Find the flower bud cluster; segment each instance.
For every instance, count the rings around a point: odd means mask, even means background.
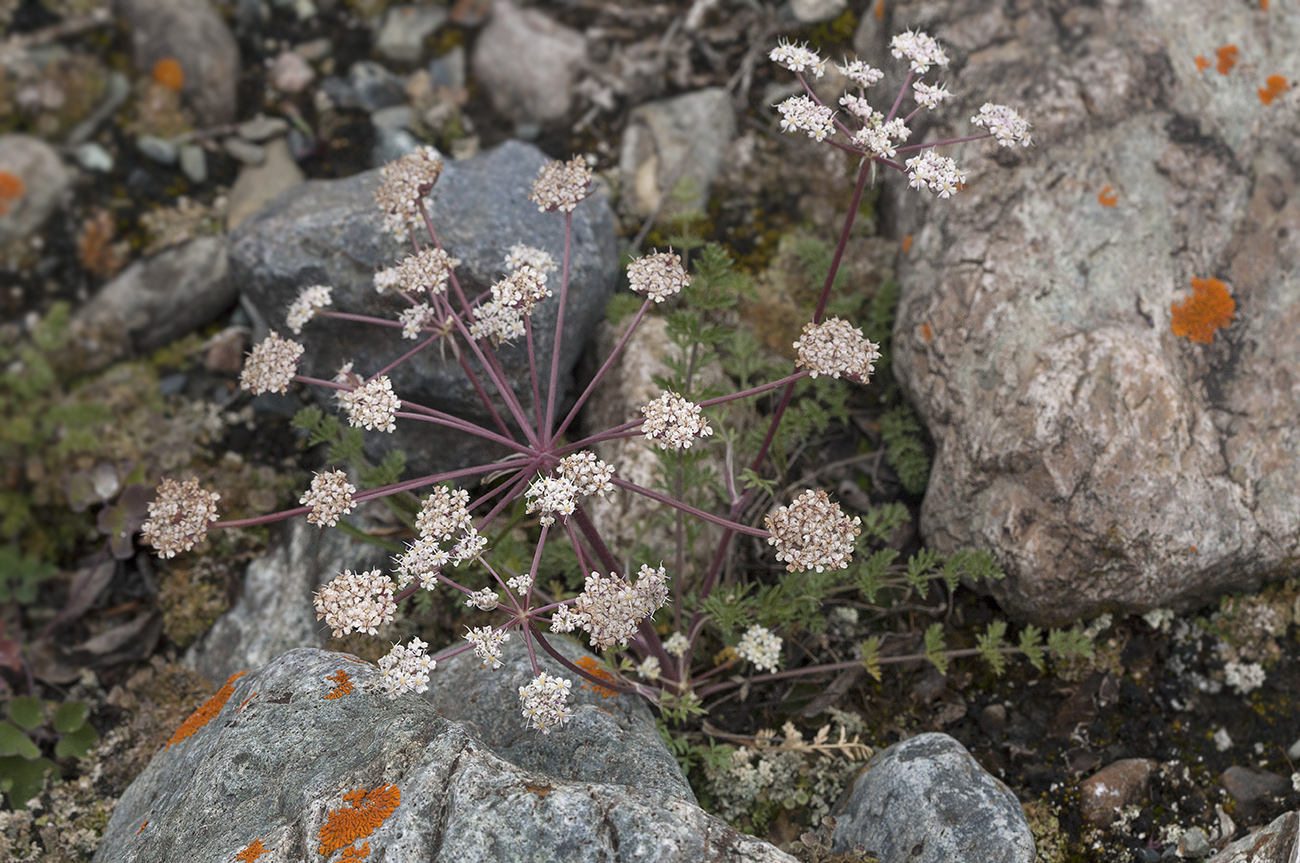
[[[806,323],[799,340],[792,344],[798,355],[797,367],[808,369],[811,377],[826,375],[837,379],[843,376],[860,383],[866,383],[874,369],[873,363],[880,357],[879,346],[866,339],[858,328],[839,318],[830,318],[820,324]]]
[[[672,634],[663,644],[665,651],[671,655],[681,658],[690,647],[689,639],[681,632],[677,631]]]
[[[788,572],[847,568],[855,546],[855,540],[860,531],[861,518],[856,517],[850,520],[842,512],[838,504],[831,502],[823,489],[806,490],[788,506],[781,506],[766,516],[765,527],[770,532],[769,543],[776,547],[778,560],[786,562]]]
[[[780,124],[782,130],[787,132],[796,131],[804,131],[811,138],[819,142],[835,132],[834,113],[831,108],[817,103],[808,97],[802,95],[791,97],[778,104],[777,109],[782,116]]]
[[[641,413],[646,417],[640,429],[646,437],[672,449],[689,449],[697,438],[711,436],[713,432],[699,405],[693,403],[676,393],[668,392],[644,406]]]
[[[466,605],[472,607],[485,611],[490,611],[495,609],[499,606],[500,599],[499,595],[490,587],[486,587],[481,590],[469,593],[466,598]]]
[[[589,452],[577,452],[561,460],[555,476],[540,476],[525,493],[528,513],[541,512],[540,523],[548,526],[554,523],[556,515],[566,518],[575,511],[577,497],[595,494],[602,497],[615,488],[610,480],[614,471],[613,467]]]
[[[474,654],[482,660],[483,666],[493,670],[499,669],[502,665],[502,656],[501,647],[502,643],[509,640],[510,636],[505,630],[488,627],[469,628],[464,638],[474,645]]]
[[[578,597],[571,612],[564,605],[552,615],[551,627],[553,631],[570,631],[580,627],[589,633],[593,645],[602,649],[618,644],[624,647],[642,620],[651,615],[667,602],[668,596],[666,571],[663,565],[655,569],[643,564],[635,585],[630,584],[612,572],[607,578],[594,571],[587,577],[583,592]]]
[[[497,345],[525,335],[524,316],[530,315],[537,304],[553,294],[546,286],[547,274],[526,264],[518,267],[507,277],[492,286],[492,298],[478,306],[475,312],[475,320],[470,327],[470,334],[475,338],[492,338]]]
[[[779,665],[782,639],[763,626],[755,625],[747,630],[736,646],[736,652],[740,657],[753,663],[758,670],[776,671]]]
[[[569,212],[575,209],[577,204],[587,196],[592,173],[583,157],[576,157],[567,162],[553,161],[542,167],[534,183],[533,190],[529,197],[536,203],[542,212],[554,211]]]
[[[545,672],[540,672],[528,685],[519,687],[519,693],[522,713],[530,727],[548,734],[552,728],[565,724],[572,718],[572,711],[567,702],[573,683],[567,679],[549,675]]]
[[[932,65],[946,67],[949,63],[949,58],[936,40],[923,32],[909,30],[893,37],[890,44],[892,56],[898,59],[905,57],[910,61],[912,71],[920,76],[926,74]]]
[[[142,526],[143,540],[154,547],[160,556],[171,558],[179,551],[188,551],[206,538],[208,526],[217,518],[216,503],[220,498],[220,494],[202,489],[197,479],[191,478],[181,482],[165,477],[158,488],[156,500],[148,504],[148,518]]]
[[[308,522],[324,527],[336,525],[340,517],[352,511],[355,506],[353,499],[356,489],[347,479],[346,473],[340,469],[328,472],[315,474],[310,490],[299,499],[299,503],[310,507],[312,511],[307,515]]]
[[[657,303],[662,303],[666,299],[677,294],[690,284],[691,278],[685,273],[680,257],[671,252],[646,255],[631,262],[627,268],[630,290],[647,295]]]
[[[803,45],[797,45],[782,41],[769,54],[770,60],[796,73],[801,73],[806,69],[818,78],[823,76],[825,69],[825,63],[816,52]]]
[[[1005,105],[997,105],[986,102],[981,106],[979,115],[971,118],[971,124],[986,128],[995,138],[1000,146],[1008,147],[1018,143],[1026,147],[1032,143],[1028,130],[1029,125],[1017,112]]]
[[[313,596],[318,621],[323,618],[331,628],[334,637],[339,638],[354,630],[372,635],[377,634],[378,627],[392,621],[396,608],[392,581],[377,568],[363,573],[353,573],[350,569],[335,578]]]
[[[268,392],[286,393],[296,371],[298,361],[304,350],[302,345],[294,341],[281,338],[276,331],[271,331],[267,338],[253,348],[243,368],[240,381],[241,387],[258,395]]]
[[[390,379],[385,375],[372,380],[338,397],[348,413],[350,426],[392,433],[396,428],[394,417],[402,402],[393,391]]]
[[[435,247],[427,247],[405,258],[394,266],[377,271],[372,280],[377,293],[402,292],[418,294],[427,293],[434,297],[445,292],[453,269],[460,264],[460,260],[452,257],[442,249]]]
[[[429,657],[427,651],[429,645],[418,638],[413,638],[407,645],[395,644],[390,653],[379,660],[378,665],[381,671],[381,685],[390,698],[395,698],[406,692],[422,693],[428,690],[428,681],[431,673],[436,667],[436,661]]]
[[[432,188],[440,176],[443,169],[443,162],[435,149],[425,146],[387,165],[380,170],[381,183],[374,193],[375,202],[385,216],[384,229],[400,237],[404,237],[412,225],[420,219],[419,203]]]
[[[290,329],[296,334],[300,334],[303,326],[313,318],[317,310],[332,304],[332,289],[325,286],[318,285],[303,288],[287,310],[286,321]]]

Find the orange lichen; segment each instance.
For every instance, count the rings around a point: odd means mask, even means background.
[[[1197,550],[1197,546],[1190,546],[1190,550],[1193,552],[1196,552]]]
[[[155,83],[175,92],[179,92],[184,87],[184,73],[180,63],[175,58],[168,57],[158,60],[152,71],[152,76]]]
[[[334,682],[335,686],[331,691],[322,697],[326,700],[336,700],[353,691],[353,687],[349,675],[344,671],[340,669],[333,675],[328,676],[326,679]]]
[[[589,656],[578,659],[576,665],[592,676],[609,683],[616,683],[613,675],[600,665],[599,661]],[[616,690],[608,688],[584,679],[582,684],[583,688],[594,691],[604,699],[618,694]]]
[[[1099,192],[1097,200],[1102,206],[1113,207],[1117,206],[1118,195],[1113,192],[1112,186],[1107,185]]]
[[[7,171],[0,171],[0,217],[9,212],[9,204],[23,197],[26,191],[25,185],[21,178]]]
[[[1205,279],[1192,278],[1193,295],[1181,303],[1171,303],[1171,326],[1175,335],[1184,336],[1195,342],[1208,344],[1212,342],[1216,331],[1230,324],[1235,319],[1235,303],[1222,281],[1213,278]]]
[[[1260,0],[1260,7],[1262,11],[1267,11],[1269,7],[1269,0]]]
[[[913,236],[909,234],[904,236],[902,243],[902,251],[904,255],[909,254],[913,241]]]
[[[920,333],[926,342],[930,342],[933,337],[933,331],[929,322],[924,322],[920,328]]]
[[[1290,84],[1284,76],[1280,75],[1273,75],[1268,77],[1266,83],[1266,87],[1258,89],[1258,94],[1262,103],[1267,106],[1278,96],[1290,89]]]
[[[1203,71],[1207,68],[1212,65],[1210,61],[1202,55],[1198,55],[1195,59],[1196,66],[1198,71]]]
[[[140,825],[140,827],[135,835],[139,835],[143,831],[147,825],[149,823],[147,819]]]
[[[1237,46],[1229,44],[1221,47],[1216,50],[1217,58],[1217,71],[1221,74],[1226,75],[1236,65],[1238,50]]]
[[[400,805],[401,791],[394,785],[382,785],[370,791],[362,789],[344,795],[344,800],[351,806],[330,811],[325,824],[317,834],[321,842],[319,853],[326,856],[372,834]]]
[[[240,713],[249,702],[259,693],[253,692],[240,704],[235,713]]]
[[[369,843],[364,843],[361,847],[351,846],[345,848],[343,853],[339,859],[341,861],[355,859],[362,859],[369,855],[370,849]]]
[[[231,676],[221,688],[189,717],[182,724],[167,743],[167,748],[186,739],[194,734],[219,714],[233,693],[235,682],[239,677],[249,672],[243,671]]]
[[[548,784],[533,784],[525,783],[524,787],[526,791],[537,794],[540,797],[544,797],[553,790],[553,787]]]
[[[885,0],[877,0],[874,9],[874,15],[877,20],[883,20],[885,9]]]
[[[269,853],[269,849],[265,848],[262,840],[259,839],[250,844],[236,855],[235,860],[241,863],[252,863],[258,859],[262,855]]]

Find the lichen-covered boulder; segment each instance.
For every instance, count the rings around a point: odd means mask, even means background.
[[[934,438],[936,453],[920,526],[929,544],[944,552],[971,545],[993,551],[1009,576],[990,589],[1009,610],[1041,622],[1060,623],[1105,611],[1138,612],[1162,606],[1191,607],[1220,591],[1250,589],[1266,579],[1293,574],[1300,543],[1300,389],[1295,370],[1300,363],[1300,91],[1283,92],[1266,105],[1259,92],[1269,75],[1297,76],[1294,38],[1300,35],[1300,9],[1210,2],[1055,8],[1037,3],[1010,8],[969,0],[913,2],[891,4],[892,32],[921,27],[945,44],[960,88],[938,117],[934,138],[970,134],[969,120],[985,100],[1012,105],[1033,123],[1033,147],[1002,148],[984,140],[950,152],[968,172],[965,190],[950,200],[931,199],[893,179],[897,226],[916,240],[899,268],[901,298],[894,336],[894,369]],[[1235,301],[1236,320],[1205,345],[1174,334],[1170,306],[1191,294],[1193,278],[1223,280]],[[1215,47],[1238,46],[1236,68],[1214,68]],[[879,29],[867,60],[893,70]]]
[[[704,813],[692,802],[653,787],[560,779],[524,769],[496,756],[461,725],[441,716],[420,698],[409,695],[393,700],[377,691],[378,669],[344,654],[299,649],[282,655],[260,671],[233,678],[184,725],[120,799],[95,861],[228,863],[239,855],[265,863],[366,856],[395,863],[562,860],[571,863],[625,859],[644,861],[790,863],[794,859]],[[574,756],[598,765],[599,753],[583,752],[581,737],[571,738]],[[580,704],[577,714],[600,709]]]

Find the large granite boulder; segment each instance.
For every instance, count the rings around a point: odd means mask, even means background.
[[[231,860],[300,861],[338,852],[398,863],[563,860],[567,863],[619,859],[689,863],[712,861],[791,863],[794,859],[706,814],[690,800],[650,783],[563,779],[536,772],[500,758],[461,725],[442,716],[412,694],[392,700],[377,690],[379,670],[348,655],[295,649],[261,670],[233,679],[183,728],[194,732],[163,749],[121,797],[96,855],[95,861],[225,863]],[[595,774],[603,753],[582,751],[581,716],[604,709],[580,700],[574,726],[555,732]]]
[[[1300,33],[1300,9],[1211,3],[993,7],[975,0],[891,4],[892,32],[921,27],[946,44],[957,93],[931,137],[970,134],[969,119],[985,100],[1011,104],[1033,123],[1033,148],[1001,149],[984,140],[951,153],[969,173],[965,191],[946,202],[894,185],[895,223],[916,242],[899,268],[901,299],[894,337],[896,374],[935,439],[936,457],[920,521],[927,542],[943,552],[971,545],[993,551],[1010,577],[991,588],[1008,610],[1040,622],[1061,623],[1105,611],[1138,612],[1162,606],[1191,607],[1220,591],[1252,589],[1264,580],[1293,574],[1300,547],[1300,338],[1300,116],[1297,90],[1264,104],[1258,92],[1270,74],[1296,75],[1294,40]],[[1170,304],[1190,295],[1193,278],[1225,281],[1236,302],[1236,321],[1204,345],[1174,335]],[[1222,75],[1213,64],[1216,46],[1237,45],[1239,65]],[[879,30],[866,60],[893,68]]]
[[[301,288],[317,283],[334,286],[332,310],[394,318],[405,305],[400,298],[375,293],[373,274],[409,253],[409,246],[382,231],[382,217],[372,198],[380,176],[376,169],[341,180],[308,182],[285,193],[230,234],[231,275],[267,326],[289,336],[284,313]],[[479,295],[505,274],[503,261],[510,246],[521,242],[547,250],[558,264],[563,259],[565,218],[561,214],[543,213],[526,197],[547,157],[530,145],[512,141],[469,160],[448,162],[430,197],[432,218],[447,251],[462,261],[456,271],[469,298]],[[598,191],[574,210],[571,279],[561,356],[561,385],[568,388],[568,378],[613,289],[617,266],[614,217],[605,196]],[[299,338],[308,348],[299,367],[304,373],[330,380],[344,362],[355,361],[355,371],[369,375],[413,347],[390,329],[324,319],[311,320]],[[480,401],[451,352],[433,347],[390,372],[395,391],[404,398],[486,423]],[[394,446],[406,450],[415,470],[452,469],[483,460],[485,452],[479,439],[422,424],[399,423],[396,434],[371,433],[373,454]],[[522,339],[498,351],[506,373],[525,407],[531,405],[527,353]],[[551,358],[558,301],[557,296],[539,305],[532,315],[536,351],[541,363]],[[558,272],[550,283],[558,288]]]

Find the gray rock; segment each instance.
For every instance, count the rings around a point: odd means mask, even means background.
[[[335,77],[324,79],[320,84],[321,89],[337,107],[348,109],[359,109],[369,112],[406,103],[405,85],[402,79],[378,63],[367,61],[353,63],[345,80]]]
[[[573,782],[524,769],[495,755],[463,726],[438,715],[428,704],[411,694],[392,701],[378,691],[379,670],[342,654],[300,649],[282,655],[265,668],[234,680],[220,711],[190,737],[160,751],[120,799],[97,852],[95,861],[224,863],[259,839],[277,861],[313,858],[330,812],[352,808],[344,795],[392,784],[401,793],[397,807],[352,847],[367,843],[373,858],[398,863],[563,860],[568,863],[631,858],[648,863],[792,863],[793,859],[760,840],[739,833],[687,801],[652,787],[593,781]],[[573,754],[598,766],[607,752],[583,749],[574,724],[551,735],[568,738]],[[353,691],[337,698],[325,698],[337,688],[331,677],[341,670],[350,675]],[[582,703],[574,709],[579,718],[602,708]]]
[[[1262,805],[1275,797],[1283,795],[1292,789],[1290,779],[1271,772],[1234,764],[1220,775],[1220,784],[1232,797],[1238,805],[1237,813],[1248,823],[1257,823],[1256,818]]]
[[[300,93],[314,82],[316,75],[314,70],[306,58],[297,51],[284,51],[279,54],[268,69],[268,75],[271,85],[281,92],[289,95]]]
[[[41,139],[22,134],[0,135],[0,170],[19,178],[23,185],[20,195],[4,198],[4,212],[0,213],[0,246],[28,236],[41,227],[61,202],[71,183],[72,175],[54,150]]]
[[[353,540],[338,529],[322,529],[298,517],[278,527],[267,554],[247,565],[241,598],[188,650],[184,663],[218,685],[234,674],[246,669],[258,670],[284,652],[298,648],[325,648],[330,636],[329,628],[316,619],[312,595],[346,568],[355,571],[388,566],[387,554],[374,546]]]
[[[847,6],[847,0],[790,0],[790,7],[796,19],[802,24],[814,24],[830,20],[843,13]],[[872,17],[867,14],[861,17]]]
[[[564,118],[571,107],[574,79],[586,60],[587,48],[583,34],[559,24],[536,9],[520,9],[506,0],[497,0],[492,5],[492,17],[477,39],[471,61],[472,70],[496,110],[518,124],[543,124]]]
[[[200,184],[206,181],[208,175],[206,153],[201,145],[190,143],[182,145],[179,149],[179,163],[181,170],[190,181],[196,184]]]
[[[395,298],[375,293],[373,273],[405,256],[410,245],[382,232],[382,217],[372,201],[379,173],[372,171],[342,180],[310,182],[280,199],[231,234],[231,265],[246,297],[271,328],[287,334],[284,312],[302,287],[313,284],[333,285],[334,310],[393,318],[401,306]],[[564,217],[541,213],[526,197],[546,157],[533,146],[511,142],[466,161],[449,162],[431,196],[431,214],[444,246],[463,263],[456,271],[468,296],[477,296],[503,275],[502,263],[509,246],[522,242],[546,249],[560,262],[563,251]],[[561,360],[562,387],[581,353],[585,339],[600,318],[614,283],[617,261],[613,215],[603,194],[597,193],[575,209],[572,272]],[[358,372],[376,371],[408,348],[387,329],[321,319],[311,322],[298,339],[308,348],[299,369],[305,374],[331,379],[344,362],[355,361]],[[479,420],[483,411],[473,389],[455,360],[444,361],[437,350],[429,350],[391,372],[394,389],[406,399]],[[426,424],[412,430],[399,423],[396,434],[372,437],[377,454],[395,446],[406,450],[415,468],[456,467],[485,453],[477,439],[440,433]],[[527,354],[521,341],[498,352],[507,376],[525,404],[530,404]],[[558,303],[554,300],[540,304],[532,317],[538,357],[550,357]]]
[[[1181,836],[1176,847],[1178,856],[1185,858],[1199,858],[1209,856],[1212,851],[1207,834],[1200,828],[1194,827],[1185,831]]]
[[[233,230],[282,192],[301,184],[305,177],[290,152],[289,147],[282,137],[269,142],[265,145],[266,159],[261,165],[246,165],[242,167],[230,192],[227,214],[227,226]]]
[[[908,861],[912,863],[949,863],[966,860],[993,863],[1032,863],[1036,855],[1032,834],[1016,796],[1001,782],[986,772],[959,742],[944,734],[926,733],[891,746],[874,756],[857,778],[850,796],[837,817],[832,846],[833,853],[844,853],[859,844],[885,861]]]
[[[435,88],[443,88],[455,92],[463,91],[467,84],[466,60],[464,48],[458,45],[430,62],[427,68],[432,84]]]
[[[381,167],[414,151],[423,145],[411,132],[399,127],[376,126],[375,131],[375,142],[372,148],[370,162],[373,167]]]
[[[115,10],[125,21],[131,32],[135,68],[148,74],[159,60],[170,57],[180,63],[184,73],[183,97],[192,109],[199,124],[204,126],[232,122],[236,115],[236,88],[240,74],[240,57],[235,39],[223,20],[206,0],[115,0]]]
[[[401,129],[410,129],[414,122],[414,111],[410,106],[402,105],[377,110],[371,114],[371,123],[378,129],[392,130]]]
[[[1294,863],[1297,844],[1300,840],[1300,813],[1292,811],[1280,816],[1268,825],[1229,845],[1209,859],[1208,863]]]
[[[222,145],[226,152],[242,164],[256,166],[264,164],[266,160],[266,150],[263,146],[253,143],[238,136],[232,136],[223,140]]]
[[[419,61],[424,50],[424,41],[446,22],[449,13],[445,7],[425,5],[406,5],[388,7],[375,38],[375,51],[386,59],[401,62],[414,63]]]
[[[285,134],[290,128],[289,122],[280,117],[269,117],[260,114],[252,119],[240,123],[237,129],[238,135],[245,140],[256,143],[262,143]]]
[[[239,290],[229,278],[225,237],[196,238],[134,263],[106,285],[74,314],[74,324],[107,340],[139,351],[151,351],[211,322],[236,302]]]
[[[634,786],[693,803],[696,799],[675,759],[663,745],[653,716],[642,698],[598,689],[546,656],[546,670],[573,679],[572,702],[597,709],[583,711],[560,733],[544,735],[525,729],[518,714],[518,690],[534,677],[527,649],[516,629],[502,646],[502,667],[489,673],[471,651],[439,663],[423,697],[445,718],[462,724],[477,739],[488,745],[496,755],[522,768],[572,782],[599,782]],[[595,658],[574,640],[556,635],[549,642],[571,662]]]
[[[686,211],[702,211],[707,203],[709,188],[721,170],[725,151],[735,132],[734,110],[725,88],[709,88],[641,106],[632,111],[624,134],[620,161],[625,201],[629,211],[639,216],[651,214],[664,196],[669,198],[661,212],[665,217]],[[676,192],[688,190],[691,194],[678,201]]]
[[[108,173],[113,169],[114,163],[112,155],[103,147],[95,142],[88,142],[76,146],[73,150],[73,155],[79,165],[87,170],[102,173]]]
[[[1300,401],[1287,396],[1300,355],[1300,134],[1296,111],[1264,109],[1252,83],[1200,72],[1185,59],[1235,39],[1249,19],[1222,16],[1214,5],[1127,7],[1112,15],[1080,10],[1062,30],[1040,5],[1019,12],[971,0],[890,5],[896,27],[942,23],[953,65],[961,69],[951,133],[962,136],[984,99],[1016,105],[1033,124],[1034,147],[1006,149],[984,141],[953,153],[968,172],[965,191],[946,202],[902,188],[902,178],[889,171],[900,233],[916,239],[899,272],[901,298],[894,334],[894,370],[933,437],[937,453],[919,524],[927,543],[943,553],[970,546],[992,551],[1009,576],[988,589],[1009,611],[1048,624],[1162,608],[1188,609],[1225,590],[1253,590],[1265,579],[1286,576],[1300,550],[1300,451],[1293,431],[1300,422]],[[1237,301],[1236,322],[1203,346],[1171,332],[1171,304],[1190,293],[1192,278],[1222,278]],[[1271,43],[1250,56],[1259,69],[1281,68],[1292,56],[1282,43]],[[1300,31],[1300,10],[1290,6],[1268,14],[1273,32]],[[1109,184],[1119,197],[1116,208],[1100,206],[1097,195]]]
[[[170,140],[147,134],[138,136],[135,141],[137,149],[146,157],[153,161],[163,165],[171,166],[176,164],[179,153],[178,145]]]

